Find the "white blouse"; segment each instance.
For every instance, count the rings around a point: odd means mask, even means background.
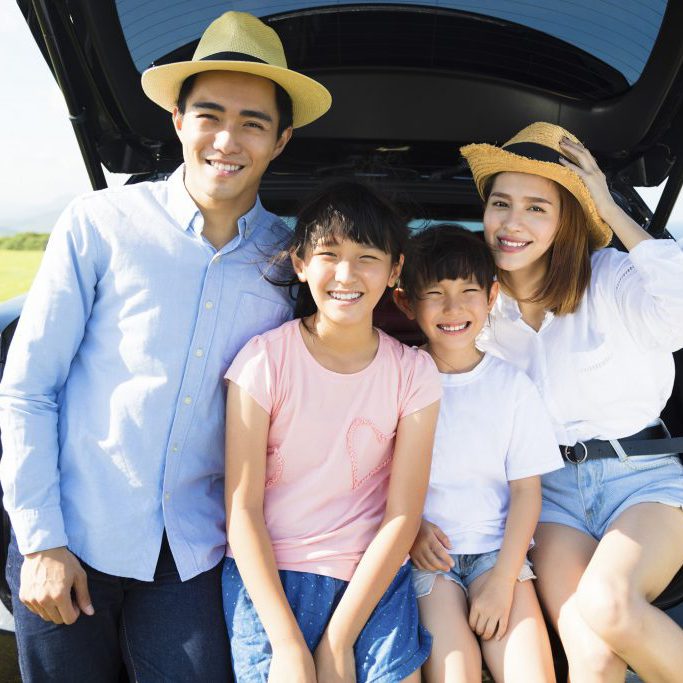
[[[536,384],[552,418],[558,443],[569,445],[592,438],[611,439],[628,436],[656,422],[671,393],[674,379],[673,351],[683,347],[683,250],[674,240],[644,240],[628,254],[607,247],[592,254],[592,280],[577,311],[558,317],[548,311],[538,332],[522,320],[517,301],[500,293],[490,317],[490,323],[482,332],[478,341],[480,348],[512,363],[525,371]]]

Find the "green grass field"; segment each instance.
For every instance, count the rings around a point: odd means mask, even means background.
[[[27,291],[35,275],[44,252],[40,251],[24,251],[0,249],[0,301],[4,301]]]

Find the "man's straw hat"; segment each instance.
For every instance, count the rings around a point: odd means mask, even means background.
[[[592,197],[583,181],[574,171],[561,165],[557,158],[561,156],[568,158],[559,146],[563,136],[575,142],[579,142],[576,137],[558,125],[538,121],[526,127],[500,147],[487,144],[471,144],[461,148],[461,152],[470,166],[474,180],[480,195],[484,198],[484,192],[488,179],[495,174],[505,172],[519,172],[537,175],[553,180],[567,189],[578,201],[583,209],[587,222],[591,248],[600,248],[609,244],[612,236],[612,230],[600,217]]]
[[[191,61],[172,63],[149,68],[142,75],[142,86],[145,93],[150,99],[168,111],[172,111],[176,104],[181,85],[189,76],[207,71],[235,71],[265,77],[280,85],[289,95],[293,104],[293,128],[308,124],[323,115],[331,107],[331,95],[323,85],[304,75],[288,69],[281,41],[275,31],[251,14],[231,11],[224,14],[211,23],[202,36]]]

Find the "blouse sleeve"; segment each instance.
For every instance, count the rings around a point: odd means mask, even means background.
[[[412,369],[407,378],[407,385],[400,411],[399,418],[403,417],[418,411],[439,400],[442,394],[441,382],[438,370],[433,360],[425,351],[414,349],[414,363]]]
[[[645,348],[658,348],[673,352],[683,346],[683,252],[679,243],[672,239],[642,241],[627,254],[608,249],[593,276],[606,295],[612,299],[617,312],[634,339]]]
[[[260,336],[256,336],[249,341],[236,356],[225,375],[225,379],[236,384],[246,391],[267,413],[271,414],[275,402],[274,397],[274,365],[267,342]]]

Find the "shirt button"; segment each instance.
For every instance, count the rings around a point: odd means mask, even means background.
[[[164,499],[167,501],[170,500],[171,494],[168,492],[167,491],[164,495]]]
[[[192,402],[192,397],[190,396],[185,396],[183,400],[186,405],[190,405]]]
[[[195,355],[198,359],[199,358],[203,357],[204,353],[204,351],[202,348],[198,348],[197,350],[196,348]]]
[[[208,309],[212,309],[214,305],[212,301],[206,301],[205,304],[205,308]]]
[[[175,443],[174,443],[171,448],[172,452],[177,452],[178,450],[178,445]]]

